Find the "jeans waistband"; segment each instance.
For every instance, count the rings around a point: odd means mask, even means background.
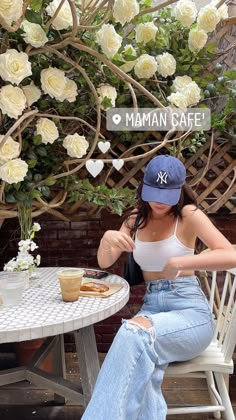
[[[158,280],[151,281],[147,282],[147,290],[153,290],[151,291],[158,290],[169,289],[170,287],[173,283],[178,284],[192,285],[201,286],[199,280],[196,276],[185,276],[183,277],[179,277],[175,280],[162,279]]]

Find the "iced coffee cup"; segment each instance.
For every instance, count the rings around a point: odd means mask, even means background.
[[[58,278],[60,283],[61,292],[63,301],[68,302],[72,302],[78,300],[80,294],[80,290],[82,279],[84,274],[84,270],[79,268],[64,268],[66,269],[59,270],[57,273]]]

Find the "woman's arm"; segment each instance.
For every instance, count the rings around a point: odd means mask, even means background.
[[[119,231],[115,230],[107,230],[104,234],[102,238],[98,249],[97,256],[99,266],[104,269],[110,267],[120,256],[124,252],[131,252],[134,247],[134,242],[130,236],[130,229],[127,228],[124,223],[123,223]]]
[[[167,262],[165,269],[169,275],[175,272],[174,279],[180,271],[195,270],[221,270],[236,267],[236,251],[233,246],[217,228],[213,224],[207,216],[199,209],[194,209],[192,205],[184,206],[183,212],[183,216],[185,219],[185,223],[189,224],[189,229],[209,248],[209,252],[202,253],[192,256],[171,257]]]

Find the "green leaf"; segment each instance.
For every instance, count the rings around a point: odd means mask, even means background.
[[[38,190],[34,190],[32,191],[31,192],[31,198],[33,199],[34,198],[38,198],[42,196],[42,193]]]
[[[16,191],[15,194],[14,194],[17,201],[23,201],[25,200],[27,196],[24,192],[18,191]]]
[[[181,68],[182,71],[185,72],[189,70],[190,69],[190,65],[182,65]]]
[[[191,69],[193,69],[191,70],[197,73],[201,71],[202,70],[202,66],[197,64],[195,65],[193,65]]]
[[[236,70],[227,70],[224,72],[224,76],[225,76],[232,80],[236,80]]]
[[[101,105],[102,105],[104,109],[110,108],[112,105],[111,99],[107,97],[104,97],[104,98],[101,103]]]
[[[35,11],[28,9],[27,8],[25,15],[26,20],[27,20],[32,23],[35,23],[41,25],[42,23],[42,19],[39,13],[36,13]]]
[[[42,142],[42,136],[41,135],[37,135],[33,137],[33,143],[36,145],[40,145]]]
[[[30,159],[26,161],[28,162],[27,163],[29,167],[30,168],[34,168],[36,166],[37,162],[37,160],[35,160]]]
[[[33,11],[37,12],[41,10],[44,2],[44,0],[31,0],[30,2],[30,6]]]
[[[14,183],[13,185],[16,191],[18,191],[20,189],[21,185],[21,184],[19,181],[18,183]]]
[[[29,196],[22,202],[24,206],[24,207],[28,208],[32,208],[32,200]]]
[[[51,186],[54,185],[56,183],[56,179],[52,178],[53,177],[50,177],[46,178],[43,182],[45,183],[43,184],[47,186]]]
[[[46,186],[44,186],[40,188],[43,195],[44,196],[47,198],[49,198],[50,194],[50,188]]]
[[[33,178],[36,183],[40,182],[42,180],[43,176],[41,174],[37,173],[36,173]]]
[[[36,185],[32,182],[27,182],[25,185],[25,187],[27,191],[31,191],[34,187]]]
[[[37,162],[37,157],[36,153],[32,150],[30,150],[27,154],[27,158],[29,158],[31,160],[36,160]]]
[[[9,203],[16,203],[17,200],[16,199],[14,195],[15,194],[6,193],[5,198],[6,198],[6,202]]]
[[[42,157],[47,157],[48,155],[47,149],[43,147],[39,147],[37,150],[38,155]]]

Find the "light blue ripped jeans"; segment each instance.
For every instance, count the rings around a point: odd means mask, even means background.
[[[176,361],[182,361],[190,359],[196,356],[206,348],[211,341],[213,334],[213,322],[209,305],[196,277],[192,276],[179,278],[172,281],[164,279],[148,283],[143,305],[137,316],[144,316],[150,320],[152,327],[146,328],[135,322],[135,318],[124,321],[116,336],[99,373],[92,397],[81,419],[85,420],[166,420],[167,407],[161,391],[161,386],[165,370],[169,363]]]

